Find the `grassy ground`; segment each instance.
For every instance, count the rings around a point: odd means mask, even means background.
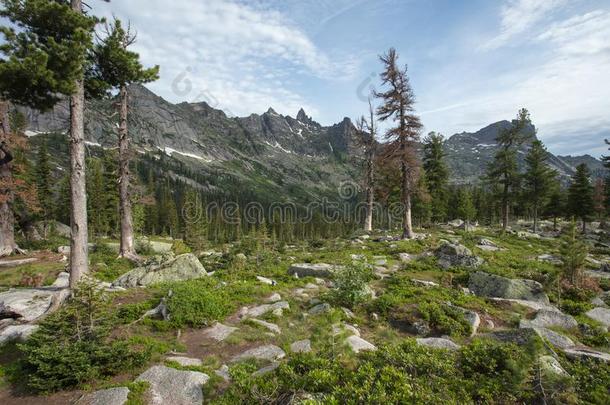
[[[486,261],[479,270],[504,276],[534,279],[542,283],[553,301],[558,301],[560,267],[535,259],[541,254],[558,254],[559,242],[555,239],[525,239],[488,230],[469,233],[435,230],[424,240],[386,242],[345,239],[300,243],[290,247],[255,247],[252,241],[213,247],[220,254],[199,258],[208,271],[215,271],[214,276],[203,279],[157,286],[114,294],[112,298],[113,338],[124,338],[132,348],[146,348],[150,355],[145,364],[124,372],[119,379],[110,377],[75,387],[87,390],[131,382],[147,365],[163,360],[165,354],[174,351],[202,359],[205,365],[194,369],[213,375],[214,370],[248,348],[264,344],[276,344],[289,354],[291,343],[304,339],[311,339],[314,356],[333,356],[348,365],[357,361],[345,343],[345,332],[335,333],[333,326],[344,324],[357,325],[363,338],[379,346],[401,345],[414,335],[408,326],[415,321],[423,319],[430,323],[433,336],[449,335],[456,343],[467,345],[473,341],[461,315],[448,304],[476,311],[483,318],[479,333],[517,327],[520,319],[530,317],[533,311],[520,305],[495,302],[463,293],[461,288],[467,285],[469,269],[457,268],[446,271],[439,268],[434,257],[427,257],[407,263],[399,261],[399,253],[419,254],[432,251],[444,240],[460,241]],[[355,254],[371,264],[384,259],[386,268],[397,271],[385,279],[375,279],[369,282],[377,298],[354,305],[352,318],[336,304],[328,286],[319,286],[313,278],[295,279],[286,273],[291,264],[301,262],[351,265]],[[290,303],[290,309],[281,316],[265,315],[262,319],[277,324],[282,333],[275,335],[259,325],[235,317],[241,307],[261,304],[275,291]],[[0,286],[17,286],[24,274],[43,273],[44,283],[49,283],[64,266],[60,257],[46,255],[44,261],[0,272]],[[116,253],[109,248],[97,247],[91,253],[93,275],[103,281],[111,281],[133,268],[132,264],[116,257]],[[603,351],[610,351],[610,335],[606,332],[587,334],[581,329],[559,331],[575,340]],[[240,328],[224,342],[211,341],[203,335],[204,328],[217,320]],[[11,345],[0,357],[0,392],[5,394],[12,389],[7,376],[19,355],[6,356],[6,352],[19,353]],[[173,295],[167,300],[173,317],[169,321],[140,319],[145,312],[155,307],[171,289]],[[218,397],[228,387],[215,377],[206,388],[209,398]],[[319,300],[335,303],[331,312],[315,315],[306,313]],[[487,252],[476,247],[479,237],[491,238],[503,251]],[[133,385],[132,403],[142,403],[145,389]],[[580,314],[576,314],[578,321],[598,330],[600,325]],[[411,279],[435,281],[439,287],[422,287]],[[271,286],[259,282],[255,276],[269,277],[278,284]],[[606,251],[595,251],[596,259],[607,260]],[[584,305],[586,297],[571,297]],[[297,294],[298,289],[305,289],[309,297]],[[239,253],[247,253],[244,260]],[[317,288],[306,288],[313,283]]]

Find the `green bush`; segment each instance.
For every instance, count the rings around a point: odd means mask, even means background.
[[[588,311],[594,307],[593,305],[587,302],[579,302],[567,299],[561,301],[561,310],[571,315],[579,315],[584,313]]]
[[[294,355],[274,372],[258,377],[252,377],[251,372],[256,369],[247,364],[231,368],[233,383],[222,396],[212,402],[222,404],[247,403],[287,403],[289,399],[297,403],[352,404],[412,404],[442,403],[447,404],[486,403],[492,404],[523,403],[536,403],[540,401],[529,378],[529,371],[533,369],[536,347],[519,347],[515,345],[486,341],[479,341],[458,351],[434,350],[416,345],[414,340],[410,339],[396,346],[381,347],[375,352],[364,353],[355,361],[329,353]]]
[[[561,363],[567,372],[571,375],[574,382],[575,390],[579,398],[581,403],[594,404],[607,404],[610,391],[610,364],[604,362],[591,359],[585,360],[566,360]]]
[[[460,351],[458,362],[471,396],[479,402],[490,403],[499,398],[508,403],[518,402],[520,389],[527,376],[536,358],[534,354],[536,349],[532,347],[521,348],[514,344],[504,344],[489,340],[475,340],[472,344],[463,347]]]
[[[74,291],[74,296],[62,309],[41,322],[39,330],[33,334],[27,342],[18,346],[23,356],[13,376],[25,383],[27,389],[36,392],[51,392],[81,384],[93,380],[117,374],[122,371],[143,364],[150,356],[146,351],[134,351],[126,341],[111,338],[110,333],[114,324],[114,318],[110,315],[108,298],[91,283],[84,282]]]
[[[224,288],[218,288],[218,282],[212,279],[207,278],[183,283],[177,283],[171,287],[173,293],[167,302],[169,311],[172,315],[171,322],[175,327],[182,327],[186,326],[199,327],[205,325],[229,315],[232,307]]]
[[[469,336],[472,328],[465,318],[463,312],[456,308],[446,305],[435,303],[423,302],[418,306],[418,310],[424,320],[426,320],[433,329],[439,334],[455,336]]]
[[[371,290],[367,283],[373,278],[373,273],[368,265],[360,263],[354,263],[336,271],[333,278],[335,287],[330,294],[330,299],[337,305],[352,308],[371,299]]]
[[[187,253],[191,253],[191,249],[183,240],[179,239],[178,239],[173,242],[172,247],[172,251],[177,255],[185,254]]]

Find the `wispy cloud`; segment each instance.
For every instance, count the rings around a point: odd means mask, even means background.
[[[344,78],[352,74],[358,62],[352,58],[337,59],[321,52],[308,36],[280,12],[251,7],[246,4],[225,0],[211,0],[168,3],[164,0],[132,0],[121,3],[117,2],[105,7],[125,19],[131,19],[133,24],[139,31],[138,41],[135,47],[141,54],[146,64],[161,64],[162,80],[150,87],[172,101],[207,101],[215,107],[239,115],[262,111],[271,105],[281,112],[294,114],[302,105],[315,113],[315,108],[292,89],[291,83],[296,76],[303,75],[325,79]]]
[[[449,99],[445,98],[439,108],[431,108],[423,118],[434,126],[450,128],[451,133],[477,129],[499,119],[509,119],[514,116],[518,108],[525,107],[529,109],[541,137],[553,151],[577,153],[587,151],[599,155],[605,149],[602,134],[610,133],[610,121],[607,116],[610,109],[610,86],[608,79],[610,68],[610,10],[594,10],[571,16],[563,20],[546,22],[537,26],[537,34],[534,39],[539,54],[530,59],[530,63],[506,70],[488,80],[489,86],[477,87],[484,78],[476,77],[469,83],[459,83]],[[520,52],[526,52],[528,47],[523,47]]]
[[[486,42],[482,44],[481,49],[486,50],[496,49],[506,44],[516,36],[525,32],[536,25],[540,21],[548,17],[549,13],[565,5],[569,0],[510,0],[501,8],[501,20],[500,33]]]

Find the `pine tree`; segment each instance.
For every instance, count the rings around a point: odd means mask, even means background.
[[[552,185],[556,175],[556,172],[549,168],[546,162],[548,158],[548,153],[541,140],[535,140],[532,144],[530,149],[525,159],[526,165],[526,171],[524,175],[524,194],[528,203],[532,205],[534,219],[533,228],[534,234],[538,229],[538,222],[539,212],[543,206],[547,203],[549,195],[552,190]]]
[[[606,196],[605,183],[603,179],[599,178],[595,180],[594,189],[594,194],[593,198],[594,202],[594,210],[597,221],[603,222],[605,218],[606,212],[605,200]]]
[[[182,211],[182,218],[184,225],[184,241],[188,246],[197,251],[201,250],[205,245],[205,223],[204,208],[199,193],[192,189],[188,189]]]
[[[413,215],[417,220],[418,226],[423,226],[429,223],[431,216],[431,197],[427,181],[427,174],[423,169],[419,177],[416,191],[413,196]]]
[[[560,182],[556,179],[551,183],[548,202],[544,208],[543,214],[547,217],[553,218],[553,230],[557,232],[557,219],[566,213],[566,209],[567,201],[565,193],[561,188]]]
[[[121,221],[120,230],[120,256],[134,260],[139,259],[135,249],[131,197],[131,178],[130,169],[131,153],[129,145],[128,124],[128,85],[147,83],[158,79],[159,67],[157,66],[150,69],[144,69],[139,60],[138,54],[127,49],[135,43],[136,35],[132,33],[129,25],[125,29],[120,20],[115,19],[113,25],[106,25],[106,38],[94,48],[95,60],[94,68],[89,74],[97,83],[99,88],[108,87],[119,90],[119,178],[118,182],[120,201],[120,217]]]
[[[432,132],[424,139],[423,152],[423,167],[425,171],[428,187],[431,197],[431,217],[434,222],[443,222],[447,217],[448,194],[447,189],[449,174],[445,161],[445,154],[443,148],[445,142],[443,135]]]
[[[610,155],[606,156],[602,156],[602,160],[606,169],[606,177],[604,186],[605,194],[604,205],[606,208],[606,215],[610,216]],[[610,145],[610,141],[606,139],[606,145]]]
[[[465,230],[468,231],[470,227],[470,222],[475,218],[477,214],[473,201],[471,191],[468,189],[463,187],[458,191],[457,211],[459,218],[465,222]]]
[[[579,286],[582,279],[582,271],[588,253],[586,244],[578,239],[575,222],[572,221],[565,232],[562,241],[560,251],[563,263],[564,276],[575,286]]]
[[[526,109],[521,109],[518,114],[517,120],[512,122],[509,128],[502,130],[496,140],[500,148],[496,154],[493,161],[488,168],[487,178],[490,182],[501,186],[499,197],[502,204],[502,225],[504,231],[508,228],[510,208],[513,201],[518,192],[520,177],[517,160],[517,152],[519,148],[528,138],[524,133],[525,128],[531,123],[529,113]]]
[[[106,218],[105,207],[105,189],[104,170],[102,162],[99,158],[92,158],[87,160],[87,193],[88,199],[87,199],[89,215],[88,218],[88,223],[91,235],[100,235],[105,233],[105,222]]]
[[[582,232],[586,233],[586,224],[591,218],[594,213],[594,190],[590,180],[591,174],[589,168],[584,163],[577,166],[575,174],[573,176],[568,192],[568,210],[569,214],[581,220],[582,224]]]
[[[35,167],[37,193],[43,218],[49,220],[53,212],[54,212],[51,183],[52,183],[50,162],[49,160],[50,156],[49,154],[46,140],[41,144],[37,154],[36,169]]]
[[[64,224],[69,223],[70,218],[70,214],[66,207],[69,207],[70,199],[70,188],[69,175],[65,175],[59,180],[59,184],[54,205],[54,219]]]
[[[88,272],[87,231],[87,215],[85,171],[84,118],[84,68],[88,51],[92,48],[93,31],[98,19],[84,13],[82,0],[59,1],[37,0],[2,0],[3,7],[0,14],[11,22],[14,27],[1,27],[5,40],[0,49],[3,56],[0,66],[0,98],[42,110],[50,109],[65,95],[70,96],[70,147],[71,217],[70,286],[74,287],[82,274]]]
[[[415,97],[408,78],[406,65],[402,70],[397,63],[398,56],[392,47],[387,54],[381,56],[380,59],[384,66],[384,70],[381,74],[382,85],[388,87],[387,91],[375,93],[377,97],[383,100],[383,104],[377,108],[377,115],[381,121],[393,120],[397,125],[389,128],[384,137],[389,142],[385,150],[385,158],[395,160],[400,163],[401,182],[401,202],[403,206],[403,239],[409,239],[414,237],[411,218],[411,200],[416,190],[420,164],[417,155],[417,144],[422,126],[421,122],[414,109]]]

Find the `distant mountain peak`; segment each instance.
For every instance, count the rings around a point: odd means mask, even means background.
[[[297,114],[296,119],[301,122],[306,123],[310,122],[311,120],[311,119],[306,113],[303,108],[300,108],[300,109]]]
[[[267,114],[276,115],[280,115],[271,107],[270,106],[266,113]]]

